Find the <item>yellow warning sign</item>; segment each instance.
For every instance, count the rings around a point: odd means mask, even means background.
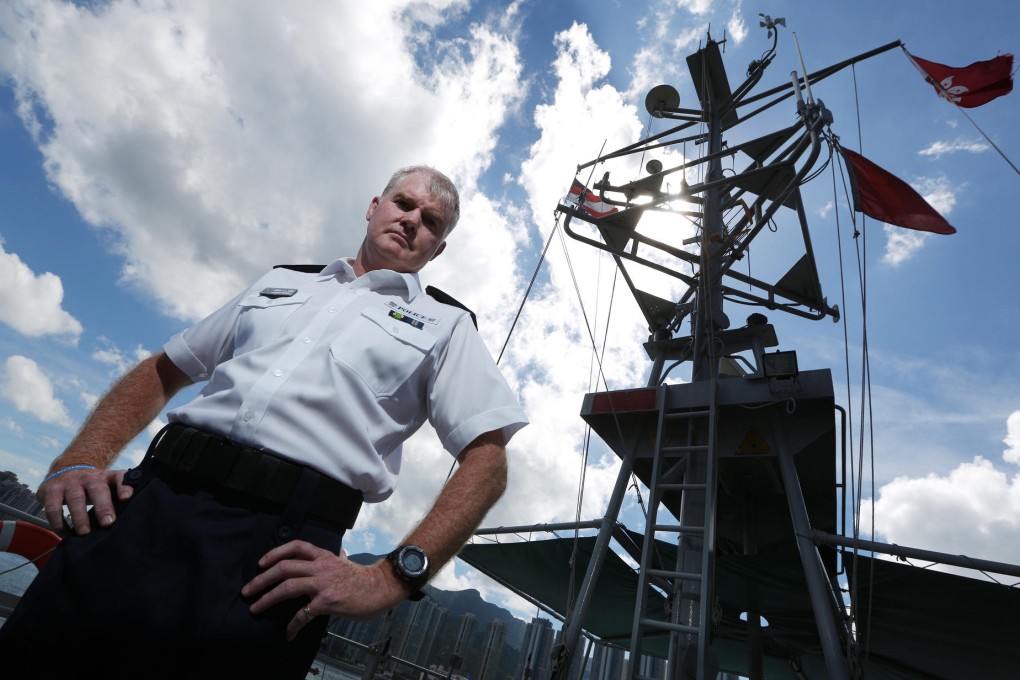
[[[755,430],[750,430],[738,447],[736,453],[739,455],[745,455],[766,454],[771,453],[771,448],[759,432]]]

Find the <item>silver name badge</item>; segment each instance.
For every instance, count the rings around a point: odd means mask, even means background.
[[[259,295],[272,299],[283,297],[290,297],[294,295],[298,292],[298,289],[284,288],[276,288],[268,287],[260,291]]]

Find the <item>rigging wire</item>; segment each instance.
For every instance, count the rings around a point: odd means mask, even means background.
[[[869,476],[871,484],[871,498],[875,499],[874,478],[874,440],[871,389],[870,358],[868,340],[867,305],[867,243],[866,216],[862,214],[860,231],[856,227],[854,232],[861,300],[861,351],[860,420],[858,450],[858,494],[854,511],[855,522],[854,535],[855,542],[860,539],[860,512],[864,485],[863,470],[865,454],[865,433],[869,433]],[[863,154],[863,139],[860,103],[856,67],[852,64],[851,71],[853,80],[859,145]],[[874,587],[869,587],[868,617],[864,624],[864,639],[868,640],[872,616]],[[874,538],[875,506],[873,499],[870,505],[871,517],[871,534]],[[875,574],[872,560],[868,578],[869,583],[873,586]],[[870,655],[870,646],[865,646],[863,652],[865,665]],[[859,549],[855,544],[854,553],[855,564]],[[852,595],[851,603],[853,612],[858,608],[852,606],[856,600]],[[862,626],[858,625],[858,640]]]
[[[1017,175],[1020,175],[1020,170],[991,139],[978,125],[962,107],[960,107],[958,103],[954,101],[953,103],[957,108],[971,123],[985,139],[999,154],[1009,165]]]
[[[553,227],[548,236],[538,262],[523,296],[520,304],[496,362],[499,365],[525,305],[543,264],[549,247],[560,223],[560,214],[555,212],[555,219]]]
[[[848,573],[848,592],[850,596],[850,615],[851,625],[856,620],[858,584],[856,564],[858,554],[857,549],[859,537],[859,499],[857,490],[864,481],[859,482],[853,468],[854,450],[854,413],[850,382],[851,370],[850,365],[849,318],[846,295],[846,278],[842,245],[842,235],[836,178],[836,165],[840,164],[840,175],[843,181],[845,198],[850,206],[850,199],[846,184],[846,174],[839,159],[831,165],[834,205],[838,206],[835,211],[839,268],[841,304],[844,311],[842,318],[846,380],[847,418],[847,427],[852,436],[846,437],[849,443],[851,464],[850,479],[850,500],[853,505],[852,519],[854,540],[853,557],[854,567],[852,576]],[[848,636],[847,658],[853,658],[850,637]],[[856,233],[856,224],[852,207],[849,213]],[[829,140],[832,147],[839,143],[833,140]],[[839,530],[846,531],[845,525]]]
[[[573,596],[576,580],[576,560],[579,548],[580,532],[579,524],[581,520],[586,474],[590,450],[592,432],[590,424],[586,423],[582,450],[581,465],[575,509],[575,518],[574,539],[569,564],[570,568],[568,582],[566,610],[570,611],[573,607]],[[593,381],[597,380],[594,373],[594,368],[596,361],[600,360],[597,348],[593,342],[592,349],[592,359],[589,369],[589,376],[588,391],[591,391]],[[610,306],[606,321],[602,347],[603,357],[605,351],[613,299],[611,293],[610,300]],[[601,286],[596,285],[596,317],[600,301]],[[602,264],[602,259],[599,257],[596,280],[601,282]],[[616,280],[614,276],[613,287],[614,292]]]

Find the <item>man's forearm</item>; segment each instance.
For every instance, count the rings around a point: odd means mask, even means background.
[[[109,467],[126,444],[137,435],[153,420],[172,397],[191,381],[161,352],[142,361],[111,388],[99,402],[67,449],[52,463],[51,472],[72,465],[87,464],[102,469]]]
[[[432,508],[421,522],[405,539],[405,543],[421,547],[429,557],[431,564],[431,573],[434,574],[453,558],[472,535],[490,509],[501,496],[506,488],[507,466],[505,451],[499,435],[491,433],[477,439],[461,455],[461,465],[444,487]]]

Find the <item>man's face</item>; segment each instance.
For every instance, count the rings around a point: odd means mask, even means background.
[[[416,272],[445,249],[445,236],[452,213],[444,204],[430,195],[427,176],[419,172],[404,177],[387,195],[373,198],[366,214],[368,224],[366,236],[356,258],[354,267],[357,274],[378,269],[388,269],[400,272]]]

